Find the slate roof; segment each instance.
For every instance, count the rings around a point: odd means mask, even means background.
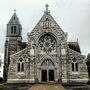
[[[81,53],[80,47],[78,43],[79,42],[68,42],[68,44],[69,48],[70,48],[80,53]]]
[[[26,42],[22,42],[21,45],[21,50],[25,48],[26,48]]]
[[[12,17],[8,23],[9,24],[20,24],[19,20],[15,12]]]

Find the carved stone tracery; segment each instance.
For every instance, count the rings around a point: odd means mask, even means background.
[[[46,34],[42,36],[39,41],[39,51],[42,51],[48,53],[54,52],[55,54],[56,50],[56,42],[55,38],[51,35],[50,34]]]
[[[41,67],[47,67],[45,68],[50,67],[54,67],[54,64],[51,60],[47,59],[46,60],[42,62]]]

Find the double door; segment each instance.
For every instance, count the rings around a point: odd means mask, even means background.
[[[47,81],[45,82],[50,81],[54,81],[54,70],[43,70],[41,71],[42,75],[42,81]]]

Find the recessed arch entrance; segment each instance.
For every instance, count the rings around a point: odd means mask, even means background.
[[[54,73],[55,75],[55,66],[53,62],[49,59],[46,59],[42,62],[41,67],[41,81],[46,81],[46,82],[50,81],[54,81],[55,79],[54,75],[55,77]]]

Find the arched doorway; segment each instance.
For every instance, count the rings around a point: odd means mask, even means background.
[[[55,74],[55,68],[54,63],[49,59],[47,59],[43,61],[41,65],[41,81],[47,81],[45,82],[50,81],[54,81],[54,75],[55,77],[54,72]]]

